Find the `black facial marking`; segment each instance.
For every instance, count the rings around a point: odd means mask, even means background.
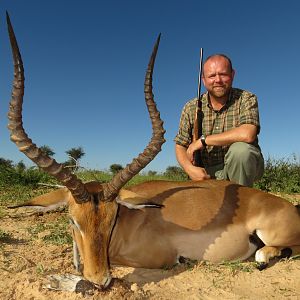
[[[95,210],[95,212],[97,212],[99,205],[100,201],[99,197],[99,193],[94,193],[96,194],[91,194],[91,201]]]

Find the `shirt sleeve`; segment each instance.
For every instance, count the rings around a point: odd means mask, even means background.
[[[188,102],[184,107],[181,114],[179,125],[179,129],[177,135],[176,135],[174,140],[176,144],[186,147],[186,148],[191,144],[192,140],[192,135],[194,123],[194,119],[195,109],[194,110],[192,106],[191,108],[191,103]]]
[[[256,95],[248,93],[243,97],[241,104],[240,113],[240,125],[245,124],[252,124],[258,127],[258,134],[260,130],[259,112],[258,109],[258,103]]]

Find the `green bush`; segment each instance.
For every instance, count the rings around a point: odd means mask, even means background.
[[[265,171],[262,179],[255,184],[255,187],[269,192],[276,192],[292,194],[293,193],[300,193],[300,162],[294,154],[291,158],[284,159],[276,159],[268,158],[265,162]]]
[[[187,175],[181,167],[177,166],[168,166],[166,169],[165,173],[164,171],[164,176],[171,180],[176,180],[183,181],[188,179],[188,177]]]
[[[114,164],[110,165],[110,172],[114,175],[120,171],[124,169],[122,165],[118,164]]]
[[[18,165],[15,169],[14,167],[9,168],[11,167],[0,166],[0,186],[15,185],[29,185],[34,187],[38,185],[38,183],[42,182],[47,183],[54,182],[53,178],[49,175],[46,173],[38,169],[32,167],[27,169],[23,168],[20,168]]]
[[[262,179],[255,183],[255,187],[270,192],[276,192],[292,194],[293,193],[300,193],[300,162],[296,155],[292,155],[290,158],[284,159],[276,159],[268,158],[265,163],[265,171]],[[60,184],[53,177],[42,171],[34,167],[26,168],[20,163],[15,166],[10,161],[6,160],[1,163],[0,160],[0,187],[24,186],[33,188],[37,187],[39,183],[54,184]],[[178,166],[169,166],[163,174],[161,174],[151,171],[145,174],[141,173],[133,177],[127,185],[131,185],[146,181],[155,180],[176,180],[183,181],[188,180],[188,177],[182,169]],[[95,180],[95,181],[104,182],[110,181],[113,175],[109,172],[94,170],[85,170],[76,172],[76,175],[84,182]]]

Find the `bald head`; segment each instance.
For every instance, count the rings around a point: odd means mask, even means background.
[[[207,57],[206,60],[205,60],[203,65],[204,65],[210,60],[217,58],[224,58],[222,59],[227,60],[229,66],[231,71],[233,70],[231,59],[226,55],[221,53],[217,53],[219,54],[214,54]]]

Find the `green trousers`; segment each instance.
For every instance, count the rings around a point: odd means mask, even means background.
[[[252,187],[254,182],[262,177],[264,170],[264,160],[260,150],[256,147],[250,144],[242,142],[236,142],[231,145],[229,149],[224,158],[224,164],[220,164],[206,168],[207,173],[213,178],[221,180],[228,180],[233,181],[242,185]]]

